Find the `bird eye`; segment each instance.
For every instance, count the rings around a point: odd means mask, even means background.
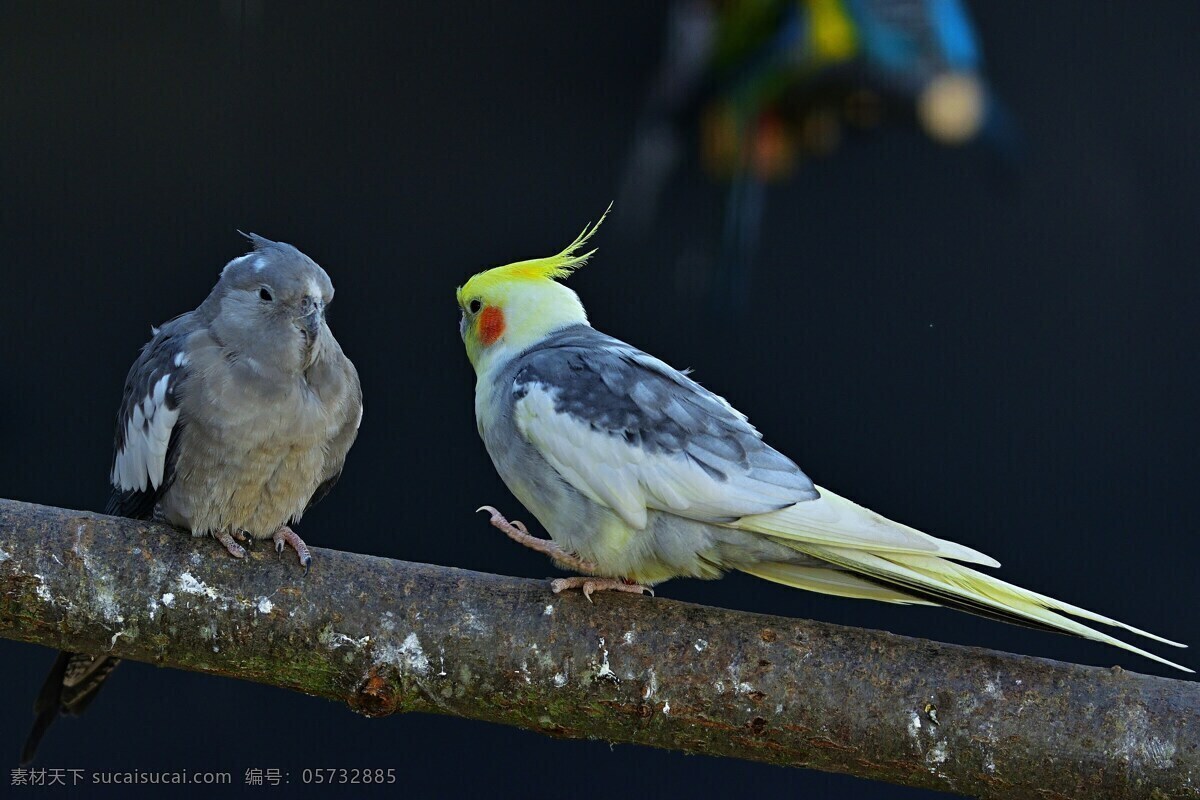
[[[482,304],[479,299],[473,299],[469,305],[469,310],[471,314],[477,314],[481,310]]]
[[[269,302],[273,301],[273,296],[269,289],[265,286],[260,288],[259,297],[264,301]]]

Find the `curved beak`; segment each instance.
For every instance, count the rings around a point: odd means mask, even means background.
[[[321,325],[324,320],[324,305],[318,302],[314,304],[312,310],[301,319],[305,333],[310,342],[315,340],[319,332]]]

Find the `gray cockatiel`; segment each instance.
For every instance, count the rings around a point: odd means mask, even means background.
[[[1110,625],[1169,644],[1176,644],[1123,623],[992,577],[979,567],[999,567],[997,561],[969,547],[932,536],[886,518],[815,484],[792,460],[768,445],[747,418],[718,396],[653,356],[593,329],[576,294],[559,282],[591,254],[575,254],[592,232],[586,232],[555,256],[496,267],[473,276],[456,294],[462,313],[460,331],[477,376],[475,404],[477,426],[491,459],[508,488],[543,523],[552,541],[537,538],[487,505],[493,524],[514,539],[584,575],[554,580],[554,592],[581,587],[586,596],[601,590],[644,592],[651,585],[676,577],[716,578],[733,569],[793,587],[835,595],[904,604],[937,604],[1019,624],[1083,636],[1185,669],[1078,621]]]
[[[335,294],[327,272],[296,248],[249,233],[254,251],[228,262],[211,294],[199,307],[158,327],[129,371],[118,417],[107,514],[164,521],[198,536],[213,536],[236,558],[246,555],[240,542],[272,538],[279,553],[286,545],[295,549],[306,574],[312,561],[305,543],[289,527],[328,492],[338,479],[361,422],[363,410],[359,378],[325,321],[325,310]],[[34,706],[37,718],[23,751],[22,761],[28,763],[47,727],[59,713],[79,714],[87,706],[118,661],[110,657],[61,652]]]

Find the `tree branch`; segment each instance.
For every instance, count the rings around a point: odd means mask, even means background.
[[[75,651],[112,653],[123,658],[266,683],[336,700],[367,716],[417,710],[498,722],[562,737],[602,739],[819,769],[988,798],[1200,797],[1200,684],[924,641],[878,632],[630,596],[553,596],[547,583],[315,549],[313,572],[305,578],[294,560],[263,544],[244,561],[227,558],[208,540],[196,540],[160,525],[0,499],[0,636]]]

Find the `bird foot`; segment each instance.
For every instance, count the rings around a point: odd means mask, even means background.
[[[230,555],[236,558],[244,558],[246,555],[246,550],[234,540],[235,536],[228,531],[214,531],[211,535],[221,543],[226,548]],[[241,532],[239,531],[239,540]]]
[[[533,536],[527,530],[524,524],[519,521],[509,522],[496,508],[489,506],[482,506],[477,511],[488,511],[491,516],[490,522],[495,527],[504,532],[513,540],[550,558],[557,563],[567,568],[581,572],[594,572],[598,570],[598,566],[562,549],[552,541]]]
[[[304,541],[289,526],[283,526],[273,534],[276,552],[281,554],[286,546],[290,546],[296,551],[300,563],[304,568],[304,575],[308,574],[311,567],[312,559],[308,548]]]
[[[555,579],[551,583],[551,588],[554,593],[558,594],[571,589],[580,588],[588,601],[592,603],[591,596],[594,592],[603,591],[614,591],[641,594],[648,594],[654,597],[654,591],[649,587],[619,579],[584,576],[571,576],[573,577]]]

